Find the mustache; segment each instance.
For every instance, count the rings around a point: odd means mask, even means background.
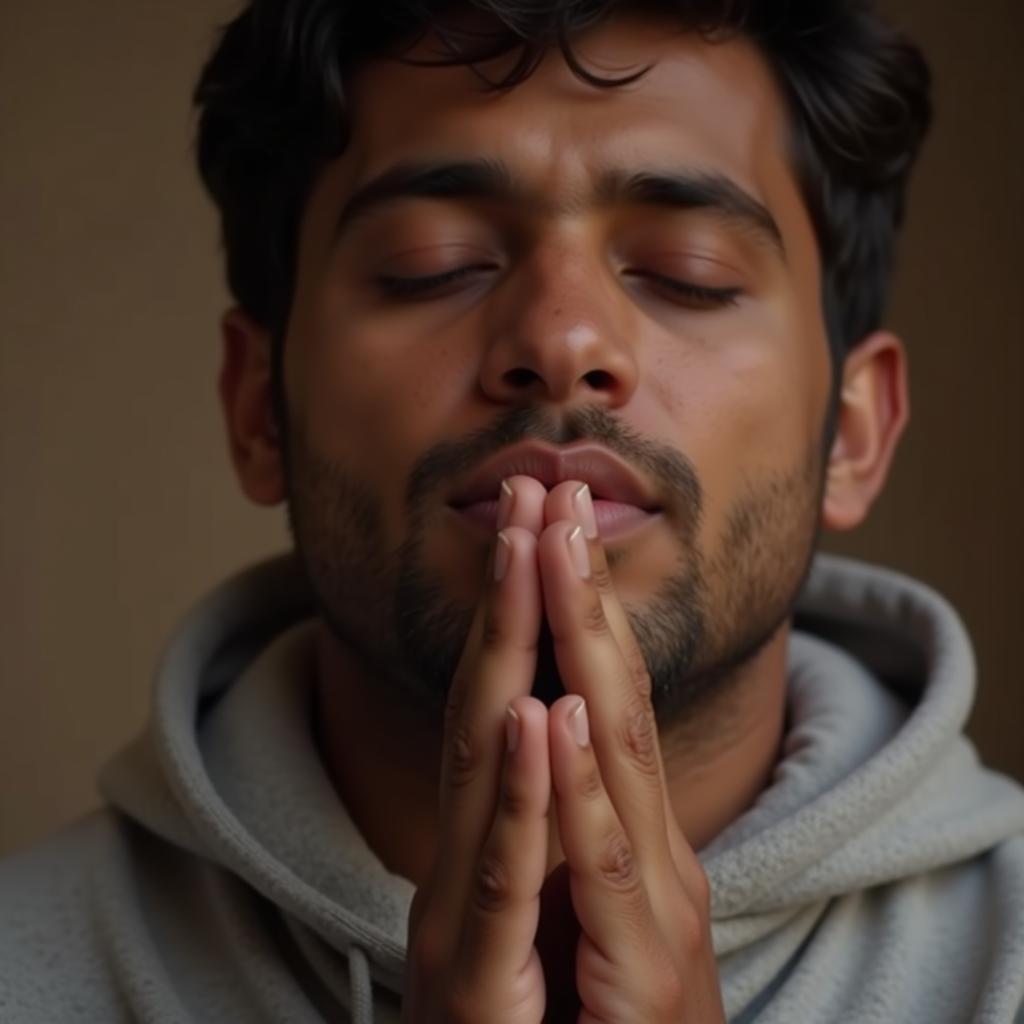
[[[678,507],[692,531],[696,531],[702,518],[704,501],[702,488],[694,464],[684,453],[670,446],[645,439],[600,406],[579,407],[556,417],[539,406],[524,406],[509,410],[491,424],[472,432],[462,439],[445,440],[432,447],[414,464],[404,496],[411,518],[431,492],[455,476],[465,473],[498,451],[524,440],[536,440],[559,446],[586,439],[601,444],[617,454],[664,492],[665,507]]]

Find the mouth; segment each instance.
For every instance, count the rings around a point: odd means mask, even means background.
[[[528,442],[503,451],[490,459],[467,480],[458,485],[448,503],[460,520],[493,534],[497,526],[498,494],[502,480],[515,475],[529,475],[549,489],[566,480],[577,480],[588,485],[591,492],[599,534],[603,542],[619,539],[660,518],[662,509],[651,491],[626,463],[603,447],[588,443],[556,448],[534,442]]]

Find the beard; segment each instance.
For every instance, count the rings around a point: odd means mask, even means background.
[[[661,729],[694,719],[705,703],[723,696],[729,684],[789,618],[811,563],[818,537],[825,459],[821,444],[811,444],[791,468],[747,474],[744,488],[726,511],[723,526],[706,551],[699,541],[705,513],[705,494],[694,466],[681,452],[634,435],[601,408],[575,410],[556,424],[535,407],[513,410],[492,427],[461,441],[445,441],[429,450],[412,469],[404,498],[409,529],[399,546],[389,548],[382,529],[383,508],[370,487],[340,465],[317,454],[298,431],[289,431],[287,449],[288,509],[293,538],[319,612],[337,640],[359,663],[365,679],[434,716],[442,709],[475,612],[453,599],[441,574],[424,559],[425,537],[430,527],[429,496],[497,450],[529,438],[560,445],[587,438],[605,445],[646,476],[663,497],[665,518],[678,537],[679,559],[648,600],[622,604],[650,675],[652,704]],[[548,705],[564,693],[547,624],[542,629],[533,693]],[[609,551],[611,572],[625,553]]]

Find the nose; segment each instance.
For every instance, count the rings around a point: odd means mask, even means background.
[[[568,406],[600,404],[609,409],[624,406],[636,390],[638,374],[635,349],[629,338],[629,317],[605,270],[580,254],[564,248],[536,252],[515,269],[498,294],[486,323],[487,347],[480,368],[480,387],[490,400],[505,404],[551,403]]]

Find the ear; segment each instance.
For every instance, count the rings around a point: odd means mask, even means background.
[[[901,339],[888,331],[878,331],[867,336],[848,355],[844,365],[835,436],[828,464],[822,511],[822,524],[826,529],[851,530],[863,521],[884,485],[898,442],[909,419],[906,355]]]
[[[219,380],[219,391],[228,437],[231,458],[243,491],[255,503],[268,506],[279,504],[285,498],[285,483],[280,435],[273,408],[271,376],[271,344],[269,332],[239,308],[233,308],[222,317],[223,360]]]

